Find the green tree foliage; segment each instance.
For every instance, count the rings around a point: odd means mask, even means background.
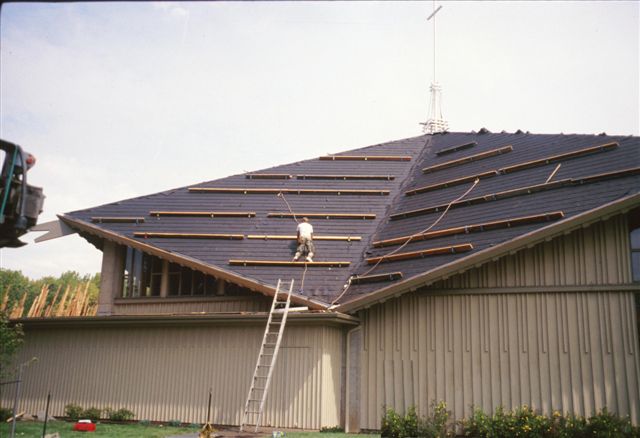
[[[22,344],[24,334],[23,333],[22,328],[19,324],[13,325],[9,323],[8,317],[4,312],[0,312],[0,381],[7,380],[13,373],[13,367],[11,367],[16,354]]]

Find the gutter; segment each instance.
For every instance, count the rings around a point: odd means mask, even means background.
[[[66,215],[62,214],[57,216],[63,223],[77,230],[86,232],[122,245],[129,246],[144,252],[188,267],[249,289],[267,296],[272,297],[275,295],[275,288],[238,275],[215,266],[202,264],[200,261],[184,255],[159,248],[113,232],[106,230],[84,221],[71,218]],[[301,295],[292,292],[291,297],[292,302],[303,306],[307,306],[312,310],[328,310],[328,305]]]
[[[407,292],[412,292],[421,287],[427,286],[438,280],[462,273],[469,269],[478,267],[487,262],[515,252],[526,247],[531,247],[564,233],[569,233],[580,226],[585,227],[619,212],[624,212],[640,205],[640,192],[619,199],[561,221],[530,232],[498,245],[481,251],[392,285],[378,290],[372,293],[332,307],[332,310],[349,313],[368,307],[379,302],[383,302],[390,298],[398,297]]]
[[[152,326],[190,326],[244,324],[253,322],[262,326],[268,317],[268,312],[238,312],[236,313],[208,313],[174,314],[95,316],[39,318],[26,318],[12,319],[11,323],[20,323],[25,329],[36,328],[65,328],[72,327],[76,329],[83,327],[115,327]],[[294,325],[312,323],[333,324],[355,326],[359,324],[359,319],[350,315],[334,312],[321,312],[297,312],[289,314],[288,322]]]

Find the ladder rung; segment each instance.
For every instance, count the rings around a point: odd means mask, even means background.
[[[273,356],[273,354],[269,353],[262,353],[262,356]]]
[[[259,411],[245,411],[245,413],[252,414],[258,414],[261,412]],[[247,424],[251,424],[249,423],[244,423]]]
[[[256,366],[260,367],[269,367],[272,365],[264,365],[259,364],[259,365]]]

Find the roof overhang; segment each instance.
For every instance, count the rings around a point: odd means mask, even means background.
[[[516,252],[522,249],[531,247],[560,235],[605,219],[615,214],[626,212],[640,205],[640,192],[621,198],[593,209],[544,227],[465,257],[371,293],[331,308],[337,311],[347,313],[356,311],[401,295],[408,292],[412,292],[421,287],[427,286],[438,280],[462,273],[469,269],[479,267],[485,263]]]
[[[241,312],[237,313],[223,313],[168,315],[128,315],[77,317],[25,318],[11,320],[12,323],[21,323],[25,329],[36,328],[100,327],[169,326],[203,326],[240,324],[244,325],[253,323],[263,326],[268,316],[268,312],[252,312],[248,313]],[[299,324],[310,325],[343,325],[354,326],[359,324],[358,318],[337,312],[317,311],[313,312],[295,312],[289,313],[287,323],[294,326]]]
[[[58,215],[59,219],[65,224],[78,231],[88,233],[110,241],[137,249],[148,254],[153,255],[204,273],[262,294],[273,297],[275,293],[275,287],[261,283],[239,275],[216,266],[205,264],[198,260],[185,255],[158,248],[154,246],[136,240],[101,228],[93,224],[64,215]],[[307,306],[313,310],[326,310],[328,305],[298,294],[292,293],[291,297],[291,301],[296,304]]]

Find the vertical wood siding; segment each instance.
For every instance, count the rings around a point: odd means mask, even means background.
[[[437,289],[462,288],[480,288],[545,286],[626,284],[631,282],[631,270],[629,250],[629,233],[626,215],[619,215],[604,221],[595,223],[586,228],[582,228],[562,236],[489,263],[436,284]]]
[[[133,411],[138,419],[165,420],[176,419],[189,422],[205,422],[209,387],[213,389],[212,419],[216,424],[239,425],[264,329],[263,325],[237,326],[102,328],[28,330],[19,361],[36,355],[40,360],[26,371],[20,409],[30,413],[44,409],[47,393],[50,389],[53,396],[51,411],[53,415],[63,415],[65,404],[72,403],[88,406],[120,408],[124,407]],[[263,425],[313,429],[342,424],[339,416],[343,332],[341,328],[322,326],[296,326],[292,324],[286,329],[263,418]],[[2,391],[3,405],[12,399],[12,391]]]
[[[445,400],[457,419],[469,415],[472,404],[491,412],[500,404],[508,408],[527,404],[548,413],[554,409],[586,415],[606,406],[609,410],[630,416],[636,425],[640,420],[640,367],[633,292],[556,293],[445,295],[433,296],[409,294],[361,312],[363,331],[361,390],[361,428],[379,429],[383,405],[402,411],[415,404],[423,415],[432,401]]]

